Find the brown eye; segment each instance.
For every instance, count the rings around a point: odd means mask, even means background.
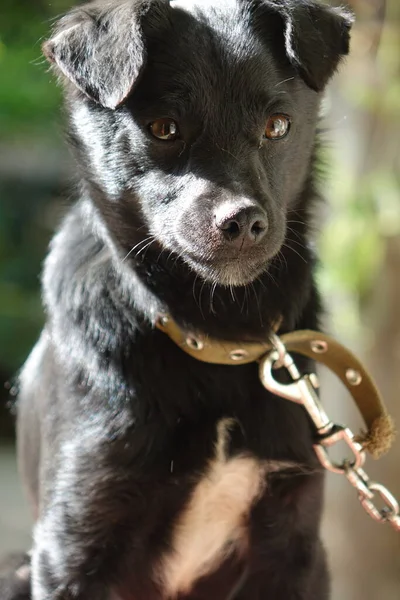
[[[270,116],[266,124],[265,132],[264,137],[270,140],[279,140],[284,138],[288,133],[290,129],[291,122],[289,117],[285,115],[281,114],[275,114]]]
[[[173,141],[179,138],[179,131],[177,123],[173,119],[167,118],[160,118],[150,124],[150,131],[154,137],[164,141]]]

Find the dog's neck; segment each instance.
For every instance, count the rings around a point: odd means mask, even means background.
[[[248,286],[228,288],[205,282],[192,273],[182,264],[175,264],[172,270],[168,265],[168,257],[147,255],[144,259],[125,271],[126,276],[134,280],[134,294],[138,308],[153,321],[161,314],[166,312],[172,315],[178,322],[217,337],[228,339],[264,339],[278,320],[283,316],[283,328],[288,331],[298,326],[305,307],[314,291],[311,271],[309,266],[314,261],[309,248],[304,247],[302,254],[291,261],[290,269],[284,259],[270,265],[270,269]]]

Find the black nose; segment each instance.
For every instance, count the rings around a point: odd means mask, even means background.
[[[268,222],[266,214],[259,208],[254,206],[240,207],[234,207],[228,205],[218,208],[215,214],[215,223],[226,241],[233,245],[241,247],[254,245],[261,241],[268,229]]]

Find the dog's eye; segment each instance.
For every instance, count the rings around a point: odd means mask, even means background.
[[[284,138],[289,133],[291,122],[289,117],[283,114],[275,114],[270,116],[266,124],[264,138],[271,140],[279,140]]]
[[[166,141],[173,141],[179,138],[179,129],[177,123],[173,119],[167,118],[160,118],[150,124],[149,128],[153,136],[161,140]]]

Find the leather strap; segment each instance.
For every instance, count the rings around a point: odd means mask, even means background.
[[[360,434],[358,439],[373,457],[377,458],[389,450],[394,441],[395,431],[393,422],[387,410],[373,379],[353,353],[330,336],[317,331],[305,330],[285,334],[279,337],[289,353],[295,352],[312,359],[325,366],[336,374],[349,391],[364,420],[367,431]],[[274,348],[268,340],[264,343],[235,342],[211,338],[202,334],[184,332],[170,317],[161,317],[157,323],[157,327],[166,334],[184,351],[197,360],[213,364],[237,366],[259,361]]]
[[[256,362],[272,348],[271,344],[267,341],[263,343],[239,342],[226,341],[212,338],[202,334],[184,332],[171,317],[163,317],[157,321],[156,326],[169,336],[178,346],[188,354],[199,361],[213,364],[228,365],[240,365]],[[239,350],[241,358],[237,359]]]

